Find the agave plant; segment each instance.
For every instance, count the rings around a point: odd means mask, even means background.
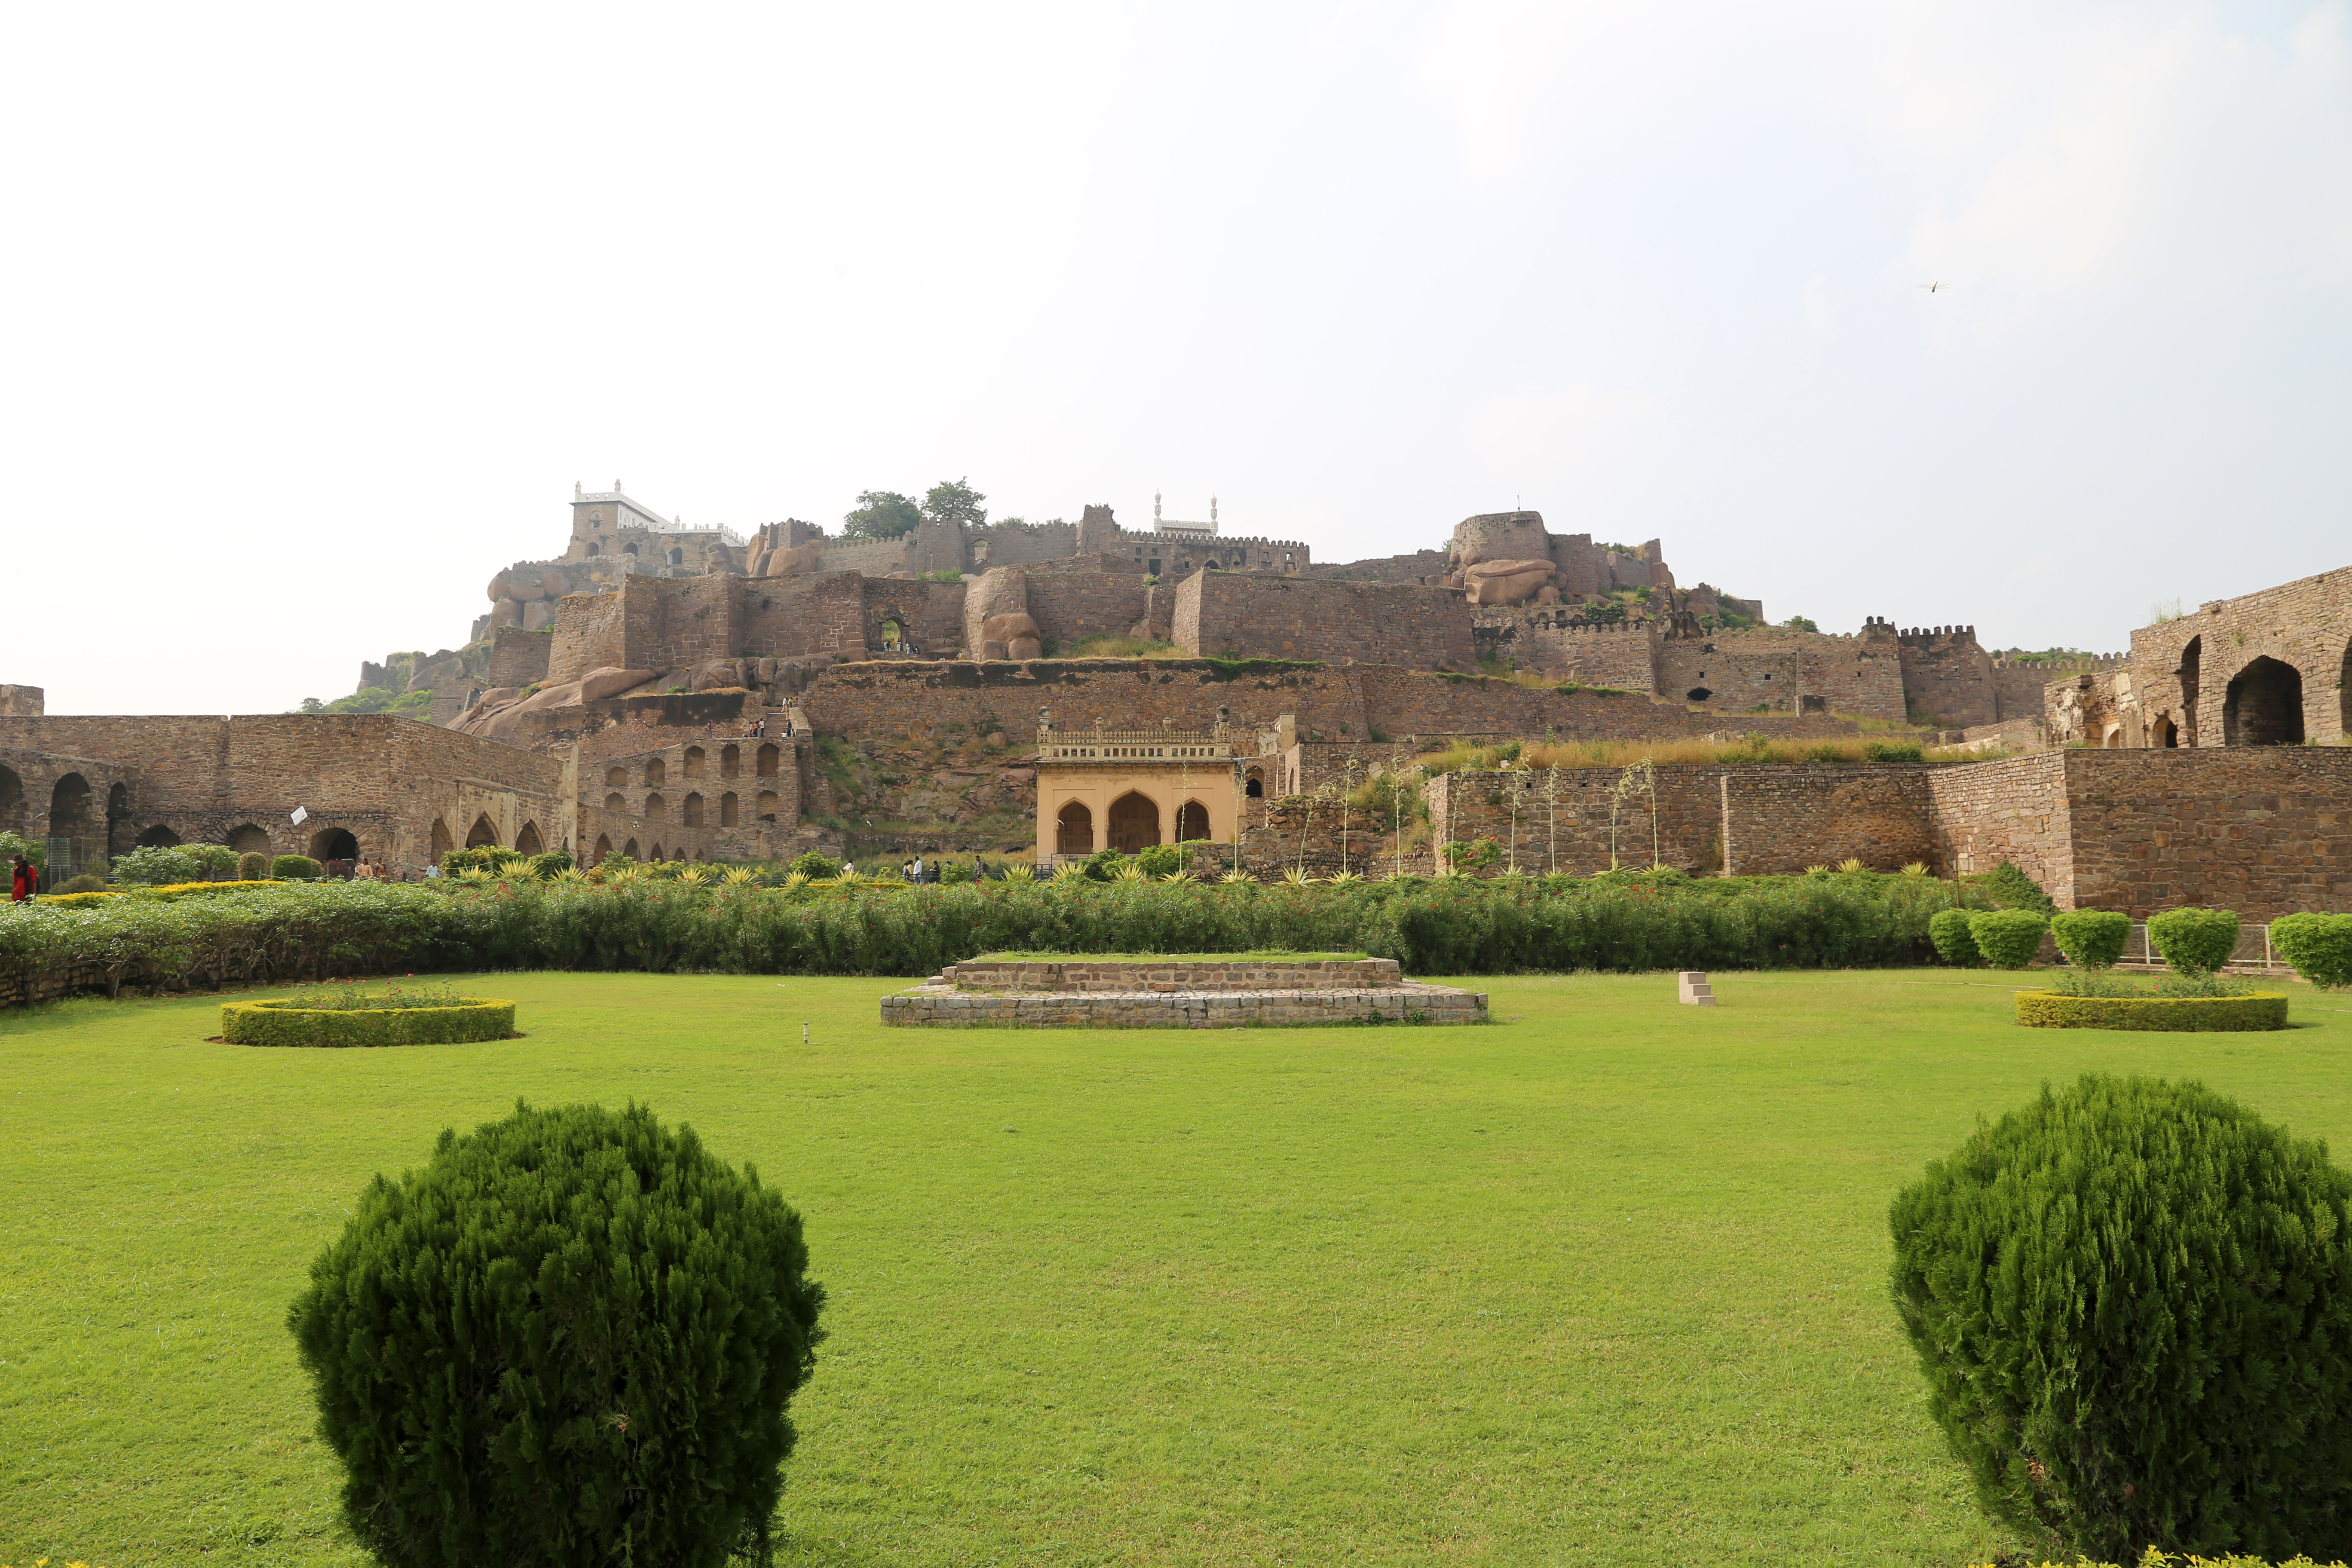
[[[555,882],[568,884],[585,884],[589,879],[587,873],[575,867],[569,867],[557,871],[551,879]]]
[[[1024,883],[1035,881],[1036,872],[1034,863],[1010,863],[1004,868],[1004,879],[1011,882]]]
[[[478,884],[490,882],[495,879],[491,872],[478,867],[465,869],[458,873],[459,879],[467,882]]]
[[[781,884],[783,889],[792,889],[810,885],[811,879],[808,874],[804,871],[794,869],[787,873]]]
[[[1342,885],[1361,882],[1365,879],[1361,874],[1348,869],[1326,879],[1327,882],[1335,885]]]
[[[1292,867],[1283,871],[1281,879],[1286,885],[1303,888],[1313,882],[1315,879],[1307,875],[1301,867]]]
[[[1150,879],[1139,866],[1131,862],[1120,868],[1114,874],[1115,879],[1123,882],[1142,882]]]
[[[1804,873],[1809,876],[1827,876],[1830,872],[1830,868],[1824,864],[1814,864],[1807,867]]]
[[[1925,863],[1920,861],[1915,861],[1903,866],[1901,874],[1907,878],[1926,878],[1928,874],[1928,869]]]
[[[1857,858],[1848,858],[1840,863],[1837,868],[1843,874],[1853,874],[1866,871],[1867,868],[1864,861]]]
[[[740,887],[751,885],[756,881],[755,872],[744,868],[732,868],[722,873],[721,881],[729,886]]]
[[[1167,874],[1161,880],[1170,883],[1192,883],[1200,880],[1193,872],[1187,868]]]
[[[1052,879],[1056,882],[1067,882],[1082,879],[1083,872],[1078,866],[1073,863],[1066,862],[1056,866],[1052,875]]]
[[[1255,882],[1255,879],[1249,873],[1237,868],[1225,873],[1219,880],[1225,884],[1246,884]]]
[[[680,883],[689,886],[698,886],[711,879],[710,872],[702,866],[690,864],[681,868],[674,879]]]

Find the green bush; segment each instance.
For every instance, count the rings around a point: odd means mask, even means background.
[[[2025,967],[2038,953],[2046,924],[2042,915],[2028,910],[2010,909],[1970,913],[1969,920],[1970,936],[1986,963],[1994,968],[2017,969]]]
[[[313,879],[320,875],[319,863],[308,857],[298,855],[282,855],[275,858],[270,864],[270,876],[278,879]]]
[[[547,851],[530,857],[527,863],[529,873],[534,877],[544,879],[574,867],[573,858],[566,851],[558,849]]]
[[[2184,998],[2143,994],[2086,996],[2053,992],[2021,992],[2014,999],[2018,1024],[2038,1027],[2076,1027],[2161,1032],[2233,1032],[2284,1029],[2288,1025],[2288,997],[2275,993]]]
[[[2121,956],[2129,940],[2132,921],[2126,913],[2105,910],[2075,910],[2058,913],[2049,922],[2054,944],[2071,963],[2086,968],[2104,968],[2113,965]]]
[[[816,850],[808,850],[798,857],[791,863],[790,870],[800,873],[814,880],[833,879],[838,876],[840,863]]]
[[[478,869],[497,874],[513,874],[524,866],[530,858],[514,849],[493,844],[444,852],[440,863],[444,875],[456,876],[468,870]]]
[[[462,1137],[445,1130],[429,1163],[393,1183],[375,1177],[340,1238],[319,1258],[288,1319],[320,1404],[321,1434],[344,1466],[343,1517],[362,1547],[392,1568],[641,1563],[716,1568],[735,1552],[765,1562],[782,1464],[795,1442],[786,1406],[812,1371],[823,1289],[808,1278],[801,1217],[748,1167],[740,1173],[705,1151],[690,1129],[665,1130],[644,1107],[615,1114],[592,1105],[538,1110],[519,1103],[515,1114]]]
[[[238,853],[224,845],[202,843],[180,847],[195,863],[202,877],[209,879],[236,870],[240,859]]]
[[[2224,967],[2235,952],[2241,924],[2234,910],[2177,909],[2153,915],[2147,924],[2150,943],[2174,971],[2212,973]]]
[[[269,858],[258,852],[246,852],[236,858],[236,874],[239,880],[261,880],[269,874]]]
[[[1985,1509],[2039,1543],[2129,1562],[2142,1548],[2330,1557],[2352,1546],[2352,1226],[2346,1222],[2352,1179],[2330,1163],[2322,1142],[2293,1138],[2199,1084],[2091,1077],[1978,1131],[1893,1203],[1893,1297],[1927,1381],[1930,1412],[1971,1472]]]
[[[1971,934],[1969,911],[1955,908],[1939,911],[1928,921],[1928,934],[1938,954],[1948,963],[1958,966],[1971,966],[1980,962],[1982,957]]]
[[[2299,913],[2283,917],[2270,925],[2272,949],[2315,985],[2332,988],[2352,985],[2352,914]]]
[[[106,885],[100,877],[87,872],[68,879],[49,890],[54,897],[103,891]]]
[[[1172,874],[1181,867],[1185,858],[1182,851],[1172,846],[1160,845],[1146,847],[1135,856],[1135,864],[1146,876],[1160,878]]]
[[[2055,912],[2055,903],[2040,886],[2012,863],[2003,861],[1979,880],[1981,889],[2001,909],[2020,908],[2035,910],[2046,916]]]
[[[1862,750],[1865,762],[1875,763],[1918,763],[1924,760],[1923,746],[1917,742],[1864,742]]]
[[[1088,879],[1098,883],[1113,881],[1129,859],[1125,853],[1115,848],[1108,847],[1094,852],[1082,865],[1082,874]]]
[[[223,1038],[226,1043],[257,1046],[310,1047],[360,1047],[466,1043],[503,1039],[514,1035],[514,1002],[468,997],[457,1005],[394,1008],[309,1008],[298,998],[226,1004],[222,1006]]]
[[[200,879],[204,871],[196,858],[181,847],[140,847],[117,859],[111,870],[117,883],[142,886],[155,886],[184,883]]]

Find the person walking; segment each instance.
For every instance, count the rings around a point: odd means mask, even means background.
[[[25,902],[32,900],[37,888],[38,875],[27,858],[20,853],[14,858],[12,864],[12,902]]]

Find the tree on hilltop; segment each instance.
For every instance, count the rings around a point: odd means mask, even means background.
[[[921,509],[912,498],[896,492],[868,491],[858,493],[856,509],[845,515],[842,535],[845,539],[887,540],[898,538],[916,528],[922,519]]]
[[[922,508],[923,515],[932,520],[976,526],[985,522],[986,513],[981,505],[986,499],[984,495],[972,489],[964,479],[937,483],[927,492]]]
[[[1785,629],[1793,629],[1807,632],[1818,633],[1820,629],[1817,624],[1810,618],[1802,616],[1793,616],[1782,624]]]

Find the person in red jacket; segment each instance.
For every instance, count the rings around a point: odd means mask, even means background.
[[[28,901],[33,898],[37,886],[37,873],[25,856],[20,854],[14,858],[12,868],[12,902]]]

